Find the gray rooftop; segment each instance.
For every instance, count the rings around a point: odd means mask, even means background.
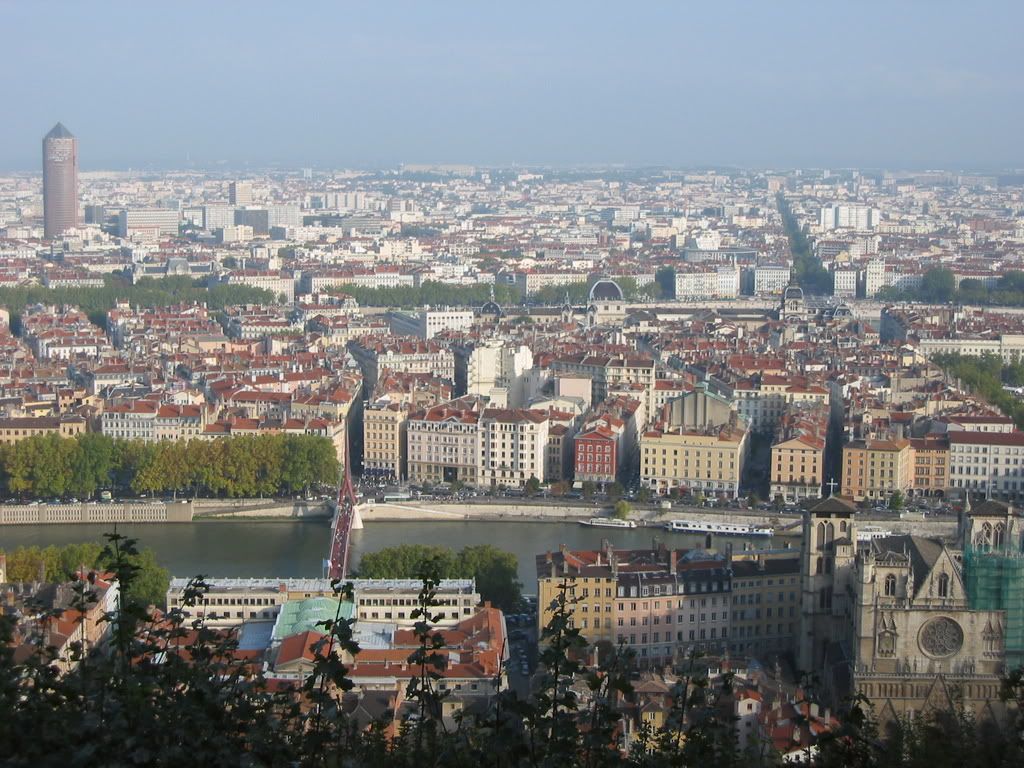
[[[75,138],[73,134],[60,122],[58,122],[43,139],[68,138]]]

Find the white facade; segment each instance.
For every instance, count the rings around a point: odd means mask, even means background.
[[[866,298],[874,298],[878,293],[886,284],[886,273],[884,261],[876,259],[869,262],[866,267],[864,281]]]
[[[532,476],[543,483],[546,479],[546,449],[548,440],[549,422],[546,414],[538,411],[486,410],[480,421],[480,462],[479,483],[483,486],[494,485],[499,486],[522,487]]]
[[[759,265],[754,270],[754,280],[753,291],[755,295],[771,295],[780,294],[791,281],[791,270],[788,266],[778,265]]]
[[[833,272],[833,295],[840,297],[856,297],[858,272],[855,268],[843,267],[837,267]]]
[[[140,208],[138,209],[122,209],[119,214],[118,227],[118,235],[125,238],[139,235],[153,238],[161,236],[178,235],[181,216],[179,210],[160,208]]]

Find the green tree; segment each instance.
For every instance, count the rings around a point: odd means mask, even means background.
[[[582,492],[583,498],[588,500],[593,498],[595,494],[597,489],[596,484],[591,481],[584,481],[582,485]]]
[[[625,488],[622,483],[616,481],[608,485],[606,493],[607,492],[608,499],[614,501],[622,498],[625,493]]]
[[[904,506],[904,498],[902,492],[896,489],[890,496],[888,502],[888,506],[890,510],[897,511],[901,510]]]
[[[954,274],[951,270],[943,268],[934,268],[926,271],[922,278],[919,294],[924,300],[939,303],[949,302],[953,300],[956,288],[956,282]]]
[[[658,269],[655,274],[655,280],[661,290],[662,296],[666,297],[675,298],[675,286],[676,272],[674,268],[670,266],[666,266]]]
[[[526,482],[524,486],[525,495],[533,497],[538,494],[541,488],[541,483],[536,477],[531,475],[531,476]]]
[[[615,519],[624,520],[628,519],[631,511],[629,503],[624,500],[620,500],[615,503],[613,513]]]
[[[518,563],[514,555],[489,545],[479,545],[464,547],[458,554],[458,572],[461,576],[474,578],[480,597],[505,611],[515,611],[520,604],[522,585],[518,578]]]

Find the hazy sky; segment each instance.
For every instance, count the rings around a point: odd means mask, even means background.
[[[559,2],[280,2],[53,2],[49,0],[1,0],[0,169],[37,169],[42,135],[60,119],[79,137],[81,168],[184,167],[187,157],[201,166],[281,163],[324,167],[393,165],[404,162],[786,166],[993,167],[1024,165],[1024,24],[1024,2],[787,2]]]

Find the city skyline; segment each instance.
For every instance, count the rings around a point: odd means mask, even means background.
[[[393,167],[401,163],[466,163],[475,165],[826,167],[1003,169],[1024,165],[1013,128],[1024,115],[1016,74],[1024,63],[1014,37],[1023,9],[1010,3],[992,3],[965,16],[921,12],[921,5],[866,5],[858,16],[827,6],[799,4],[783,18],[768,8],[739,4],[717,9],[645,7],[630,12],[562,4],[505,18],[488,9],[399,7],[399,14],[370,9],[320,8],[317,23],[279,9],[240,15],[234,6],[203,7],[186,4],[172,12],[111,3],[103,16],[73,5],[44,21],[37,6],[5,5],[15,35],[0,57],[12,70],[43,43],[60,53],[37,64],[30,79],[13,82],[9,99],[20,106],[0,128],[0,168],[11,172],[35,169],[32,147],[41,127],[64,119],[90,148],[83,169],[226,167]],[[129,110],[112,108],[100,89],[131,97]]]

